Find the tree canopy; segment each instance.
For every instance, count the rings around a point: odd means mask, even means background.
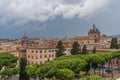
[[[57,48],[56,57],[59,57],[66,54],[64,54],[65,48],[63,45],[62,41],[59,41],[56,47]]]
[[[96,46],[94,46],[92,53],[96,53]]]
[[[59,57],[55,59],[44,64],[33,66],[30,67],[32,68],[26,68],[28,69],[27,72],[28,74],[29,72],[29,76],[35,78],[37,77],[35,76],[39,76],[39,78],[51,78],[49,79],[56,77],[54,78],[60,79],[71,80],[76,76],[79,74],[80,74],[81,71],[83,71],[83,68],[87,68],[85,69],[88,70],[87,72],[90,70],[87,65],[91,63],[88,62],[94,63],[95,64],[90,66],[93,67],[94,67],[95,70],[98,63],[100,67],[101,64],[101,66],[105,64],[107,61],[117,57],[120,57],[120,51],[114,51],[116,52],[104,53],[88,54],[84,54],[86,55],[82,54],[75,55],[65,56]],[[95,80],[93,79],[98,80],[99,77],[89,77],[89,79],[87,77],[87,80]],[[81,78],[80,80],[82,80]]]
[[[75,41],[72,46],[71,53],[73,55],[80,54],[81,52],[80,46],[78,42]]]
[[[104,53],[88,54],[79,54],[75,55],[63,56],[56,58],[55,59],[44,64],[37,65],[37,64],[32,65],[25,67],[26,63],[26,60],[21,62],[21,63],[25,63],[19,67],[22,67],[22,69],[17,68],[17,69],[12,68],[8,68],[8,67],[4,70],[0,72],[0,75],[3,76],[7,75],[10,76],[14,74],[18,74],[19,73],[17,72],[22,70],[21,74],[24,74],[25,77],[26,73],[29,77],[36,79],[37,78],[42,79],[46,78],[51,79],[56,78],[61,80],[65,79],[63,80],[72,80],[72,79],[77,77],[78,78],[79,78],[78,75],[81,76],[80,74],[82,73],[79,73],[85,71],[82,69],[86,68],[87,71],[89,71],[89,66],[86,66],[90,64],[90,61],[93,64],[94,62],[94,64],[93,66],[92,64],[90,68],[93,67],[95,71],[96,67],[96,65],[102,66],[108,61],[115,58],[119,58],[120,56],[120,51],[115,51],[113,52],[108,53]],[[100,77],[95,77],[91,76],[88,78],[81,79],[83,78],[79,79],[81,80],[99,80],[98,78]],[[24,78],[23,80],[28,80]],[[99,79],[102,80],[102,79],[103,78]]]
[[[100,77],[102,76],[89,76],[85,78],[81,78],[80,80],[105,80],[107,79]]]
[[[75,77],[75,74],[72,70],[65,68],[63,69],[59,69],[57,73],[56,74],[56,78],[62,80],[73,80],[71,79]]]
[[[82,54],[84,54],[88,53],[87,48],[87,46],[85,45],[83,45],[82,52]]]
[[[27,60],[24,58],[20,58],[20,69],[19,76],[19,80],[29,80],[29,78],[26,71]]]
[[[112,38],[110,48],[113,49],[118,49],[119,47],[118,43],[117,38]]]
[[[9,67],[7,68],[11,67],[15,67],[17,63],[18,58],[13,55],[9,53],[0,53],[0,70],[4,67]]]
[[[6,69],[1,71],[0,74],[2,77],[5,77],[6,75],[10,77],[13,75],[14,75],[18,74],[19,70],[19,68],[17,67],[13,68],[6,68]]]

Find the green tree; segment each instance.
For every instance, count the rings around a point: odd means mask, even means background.
[[[86,75],[88,75],[88,73],[90,70],[90,61],[88,61],[87,65],[85,67]]]
[[[92,53],[96,53],[96,46],[94,46],[93,51]]]
[[[26,58],[21,58],[20,61],[20,69],[19,76],[19,80],[29,80],[29,78],[27,74],[26,69],[27,62]]]
[[[39,80],[41,80],[41,78],[44,79],[46,71],[49,69],[45,68],[48,66],[46,65],[47,66],[43,66],[43,64],[39,65],[38,64],[34,64],[34,65],[27,66],[26,69],[27,73],[29,76],[29,77],[34,79],[35,80],[38,76]]]
[[[13,68],[7,68],[1,71],[0,73],[1,77],[5,77],[6,76],[11,77],[11,76],[19,73],[19,68],[17,67]]]
[[[92,65],[90,66],[93,67],[94,74],[96,74],[96,71],[95,71],[98,66],[98,62],[99,64],[101,60],[101,57],[99,55],[95,54],[94,54],[90,56],[90,60]]]
[[[75,73],[69,69],[65,68],[63,69],[59,69],[56,75],[56,78],[62,80],[71,80],[75,77]]]
[[[14,67],[15,67],[17,63],[18,58],[13,55],[9,53],[0,53],[0,70],[4,67],[9,67],[7,68]]]
[[[49,63],[52,64],[57,65],[55,66],[59,69],[62,69],[67,68],[73,71],[77,77],[81,77],[80,76],[79,74],[82,68],[85,67],[86,63],[87,64],[85,60],[81,58],[84,56],[80,55],[73,55],[69,56],[64,56],[57,58]]]
[[[29,76],[35,79],[38,75],[39,79],[40,80],[44,80],[44,78],[49,78],[50,80],[50,78],[54,79],[55,77],[61,80],[70,80],[75,77],[71,76],[73,77],[70,77],[68,74],[72,75],[72,72],[74,72],[75,76],[76,77],[79,78],[82,71],[82,70],[87,72],[88,73],[91,67],[94,69],[94,73],[95,75],[95,71],[98,65],[99,65],[99,68],[98,68],[100,72],[99,73],[100,74],[105,75],[102,72],[103,72],[104,72],[103,69],[101,73],[101,71],[100,71],[101,67],[103,67],[105,63],[112,59],[119,58],[120,56],[120,51],[113,51],[115,52],[111,52],[108,54],[103,53],[99,54],[92,54],[80,55],[82,54],[75,55],[65,56],[59,57],[55,59],[44,64],[32,66],[30,64],[29,70],[28,67],[26,68],[28,69],[27,72]],[[100,80],[98,79],[90,78],[88,79],[87,80],[91,79],[89,80]],[[90,63],[91,61],[92,65],[90,67]],[[66,70],[67,69],[69,70]]]
[[[60,57],[60,56],[64,55],[65,47],[63,45],[62,41],[59,41],[56,47],[57,48],[56,57]]]
[[[117,38],[114,38],[115,42],[114,44],[116,49],[120,48],[119,47],[118,41]]]
[[[30,77],[34,79],[36,78],[38,74],[37,73],[37,67],[34,66],[30,67],[32,66],[28,67],[27,68],[27,73],[29,76]]]
[[[40,68],[37,68],[37,75],[38,75],[40,80],[43,79],[44,80],[45,76],[46,78],[52,74],[53,73],[49,71],[50,69],[48,68],[50,68],[48,64],[43,64],[38,67]],[[51,65],[53,65],[52,63]],[[49,72],[50,72],[50,73],[49,74]]]
[[[82,49],[82,54],[84,54],[88,53],[87,48],[87,46],[85,44]]]
[[[80,80],[107,80],[99,76],[89,76],[85,78],[81,78]]]
[[[46,72],[45,77],[54,79],[58,70],[56,66],[57,65],[49,64],[48,64],[47,68],[48,66],[48,71]]]
[[[113,49],[114,47],[114,38],[112,38],[110,48]]]
[[[71,53],[73,55],[80,54],[81,53],[80,48],[80,47],[79,43],[75,41],[72,46]]]
[[[118,43],[117,38],[112,38],[110,48],[113,49],[118,49],[119,48],[119,44]]]

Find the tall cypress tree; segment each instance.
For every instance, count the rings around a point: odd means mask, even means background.
[[[92,53],[96,53],[96,46],[94,46],[93,51]]]
[[[79,43],[75,41],[72,46],[71,53],[73,55],[80,54],[81,52]]]
[[[56,47],[57,48],[56,57],[60,57],[60,56],[64,55],[65,47],[63,45],[62,41],[59,41]]]
[[[113,49],[114,47],[114,38],[112,38],[110,48]]]
[[[119,47],[118,43],[117,38],[112,38],[110,48],[113,49],[118,49]]]
[[[19,80],[29,80],[29,78],[26,71],[27,60],[25,58],[21,58],[20,61],[20,69],[19,76]]]
[[[87,46],[85,44],[82,49],[82,54],[84,54],[88,53],[87,48]]]
[[[117,38],[113,39],[115,40],[115,48],[118,49],[119,47]]]

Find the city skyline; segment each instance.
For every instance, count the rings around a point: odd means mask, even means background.
[[[10,0],[5,0],[0,3],[0,12],[1,10],[0,17],[0,38],[18,38],[22,37],[25,32],[29,37],[35,37],[54,38],[62,38],[66,36],[70,37],[77,36],[86,36],[88,31],[92,26],[94,23],[99,30],[100,28],[101,33],[104,34],[109,35],[113,35],[120,34],[119,30],[120,28],[120,22],[119,24],[120,17],[119,12],[120,14],[120,5],[119,0],[112,1],[114,0],[97,0],[99,1],[93,0],[49,0],[51,1],[45,0],[36,0],[38,1],[30,0],[23,0],[25,1],[16,0],[8,1]]]

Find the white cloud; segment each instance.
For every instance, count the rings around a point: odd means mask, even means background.
[[[109,0],[3,0],[0,4],[0,16],[2,16],[2,18],[6,18],[4,20],[6,19],[6,21],[11,21],[11,20],[15,21],[15,25],[28,22],[31,21],[38,21],[43,22],[54,19],[57,16],[64,16],[62,17],[67,18],[80,17],[78,18],[91,17],[89,16],[94,15],[102,11],[102,9],[108,5],[109,4]]]

